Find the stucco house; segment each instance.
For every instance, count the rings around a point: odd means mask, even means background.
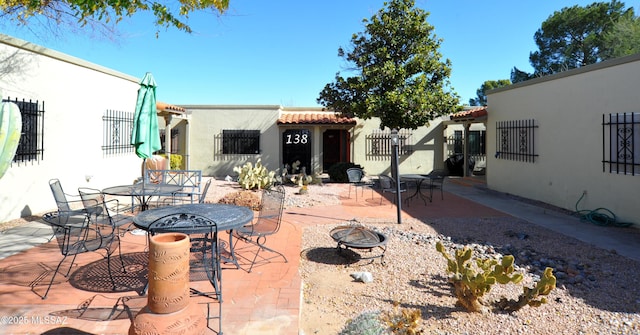
[[[109,186],[129,184],[140,176],[142,162],[129,142],[136,97],[140,79],[135,77],[12,37],[0,34],[0,87],[3,99],[17,101],[21,108],[24,124],[20,147],[12,165],[0,181],[0,222],[56,209],[48,184],[50,179],[60,179],[66,193],[76,194],[79,187],[102,189]],[[177,106],[159,101],[157,108],[165,154],[182,156],[182,169],[202,170],[204,176],[222,178],[233,173],[233,168],[259,159],[272,171],[299,161],[308,174],[325,172],[334,162],[348,161],[361,165],[369,175],[390,174],[391,149],[390,130],[380,130],[378,119],[363,120],[338,117],[335,113],[315,107],[192,105]],[[444,166],[444,160],[452,153],[460,150],[462,123],[444,124],[450,117],[441,117],[415,130],[401,130],[400,135],[400,173],[426,173]]]
[[[535,79],[487,92],[488,102],[487,137],[487,186],[491,189],[509,193],[540,201],[571,210],[591,210],[603,208],[613,213],[619,221],[640,224],[640,109],[640,53],[595,64],[549,76]]]

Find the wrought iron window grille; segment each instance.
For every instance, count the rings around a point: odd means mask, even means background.
[[[222,135],[222,154],[260,154],[260,130],[223,130]]]
[[[44,101],[41,102],[22,99],[15,98],[12,100],[8,97],[5,101],[12,102],[18,105],[21,113],[22,121],[22,128],[21,137],[12,162],[19,163],[38,161],[43,160],[44,156],[44,115],[45,111],[44,106]]]
[[[133,125],[134,113],[121,111],[107,110],[102,117],[103,123],[103,142],[102,149],[104,154],[110,155],[114,155],[134,152],[134,146],[130,144]]]
[[[502,159],[529,162],[533,163],[538,155],[535,150],[535,136],[538,126],[533,118],[528,120],[522,120],[500,121],[496,123],[496,148],[495,159]]]
[[[603,146],[602,150],[603,154],[602,156],[603,172],[633,175],[640,175],[640,113],[617,113],[613,114],[603,114],[602,125],[602,140]]]
[[[387,129],[383,130],[375,130],[370,134],[366,136],[366,150],[367,156],[371,158],[390,157],[393,151],[391,136],[391,131]],[[398,133],[398,138],[399,142],[398,149],[400,155],[410,155],[413,151],[413,145],[410,143],[412,134],[410,130],[400,130]]]

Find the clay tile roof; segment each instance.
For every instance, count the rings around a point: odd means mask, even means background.
[[[182,113],[186,113],[186,109],[173,105],[168,104],[163,102],[157,102],[156,105],[157,110],[161,111],[174,112]]]
[[[341,117],[336,114],[331,112],[319,113],[313,112],[291,113],[283,112],[277,122],[277,124],[349,124],[354,125],[356,124],[356,120],[352,118],[345,117]]]
[[[458,112],[451,115],[450,118],[452,120],[461,119],[478,118],[485,117],[488,115],[487,108],[486,106],[476,108]]]

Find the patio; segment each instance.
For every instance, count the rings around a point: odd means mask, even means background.
[[[39,295],[46,289],[51,267],[56,265],[61,257],[54,242],[39,245],[0,260],[0,296],[3,302],[0,312],[4,333],[21,334],[35,333],[50,334],[126,334],[131,323],[130,319],[146,302],[146,297],[141,297],[136,293],[144,286],[145,236],[126,234],[121,243],[128,273],[116,275],[117,290],[85,278],[99,276],[100,271],[106,271],[102,257],[96,253],[80,255],[68,281],[61,276],[59,282],[54,283],[47,299],[43,301]],[[298,270],[301,248],[302,232],[305,227],[343,222],[356,217],[395,220],[395,209],[388,200],[380,203],[378,193],[372,198],[367,192],[356,202],[355,197],[347,198],[349,184],[342,184],[340,196],[341,205],[299,208],[285,208],[282,229],[267,242],[277,246],[289,259],[288,263],[276,261],[256,267],[251,273],[234,269],[223,269],[223,329],[225,334],[298,334],[300,326],[301,289],[302,285]],[[489,217],[515,215],[520,205],[514,205],[514,200],[493,198],[474,186],[478,181],[470,179],[459,179],[445,188],[444,201],[438,199],[426,206],[415,202],[410,206],[403,206],[404,216],[418,218],[463,217]],[[581,233],[603,248],[616,249],[621,254],[640,261],[639,241],[615,235],[615,246],[610,245],[611,241],[600,233],[590,233],[585,228]],[[528,206],[524,216],[529,215],[531,222],[553,224],[554,216],[535,206]],[[20,232],[32,240],[34,231],[25,232],[23,227],[0,234],[0,250],[6,251],[6,245],[16,244],[6,240]],[[558,215],[557,220],[564,220],[567,228],[565,234],[575,234],[575,219]],[[511,209],[498,210],[469,199],[480,194],[495,207],[505,206]],[[190,284],[194,286],[211,284],[204,281]],[[207,305],[201,305],[204,313]],[[561,230],[563,225],[555,224]],[[607,230],[614,235],[615,230]]]

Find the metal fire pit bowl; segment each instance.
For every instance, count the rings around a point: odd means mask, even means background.
[[[372,230],[363,226],[351,225],[345,225],[343,226],[338,226],[330,231],[330,235],[337,243],[337,247],[338,253],[342,255],[343,250],[350,249],[348,248],[355,249],[367,250],[371,252],[376,248],[382,249],[382,253],[366,257],[361,257],[361,259],[369,259],[380,258],[382,263],[384,264],[384,254],[386,251],[387,236],[383,234]]]

